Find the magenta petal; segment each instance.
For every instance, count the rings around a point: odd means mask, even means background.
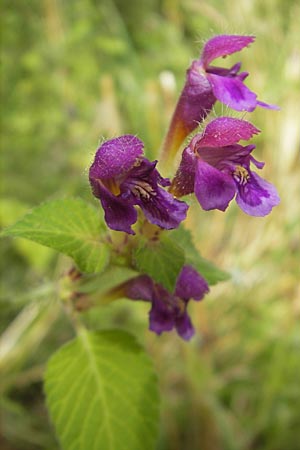
[[[202,135],[196,135],[189,146],[193,149],[197,149],[199,147],[222,147],[235,144],[241,140],[249,140],[254,135],[260,132],[257,128],[250,123],[246,121],[229,117],[221,117],[211,121],[205,129]]]
[[[202,208],[205,210],[217,209],[225,211],[236,192],[235,184],[230,176],[216,169],[203,161],[198,160],[195,181],[195,194]]]
[[[135,234],[131,227],[137,220],[137,213],[133,205],[124,201],[121,197],[117,197],[112,194],[104,187],[99,183],[97,193],[100,200],[105,213],[105,220],[108,226],[112,229],[118,231],[122,231],[131,234]]]
[[[239,165],[248,164],[248,160],[252,158],[250,154],[256,146],[251,144],[252,145],[243,146],[239,144],[228,145],[230,146],[220,147],[199,147],[197,150],[198,154],[202,160],[219,170],[223,170],[225,167],[228,170],[232,169],[235,165]]]
[[[212,66],[207,67],[206,72],[208,74],[213,74],[221,76],[232,77],[238,76],[239,77],[238,73],[241,67],[241,63],[239,62],[238,62],[230,68],[224,68],[220,67]]]
[[[273,207],[279,204],[280,200],[276,188],[270,183],[260,177],[255,173],[252,172],[250,180],[243,186],[238,186],[238,193],[236,197],[236,201],[240,208],[246,213],[250,215],[259,217],[264,216],[270,213]]]
[[[256,94],[249,90],[238,77],[224,77],[212,74],[207,74],[207,77],[211,84],[213,92],[216,98],[227,106],[234,109],[238,111],[246,111],[251,112],[256,108],[257,104],[257,98]]]
[[[257,160],[251,155],[250,157],[250,161],[259,169],[262,169],[265,165],[265,163],[263,162],[261,162]]]
[[[239,51],[253,42],[254,42],[255,38],[254,36],[225,35],[224,35],[218,35],[207,41],[203,49],[201,60],[205,68],[212,61],[217,58],[223,56],[229,55]]]
[[[190,67],[187,71],[186,82],[180,98],[180,116],[186,127],[189,131],[191,131],[196,128],[199,124],[207,115],[211,110],[216,100],[213,94],[210,83],[208,81],[203,71],[199,65],[199,61],[193,61]]]
[[[133,135],[124,135],[117,138],[109,140],[103,143],[97,151],[94,161],[90,169],[90,178],[101,179],[107,179],[122,175],[132,168],[137,158],[141,157],[143,153],[143,149],[144,145],[143,142]]]
[[[216,99],[212,91],[212,88],[204,73],[200,69],[198,61],[194,61],[187,72],[186,82],[178,101],[172,122],[180,124],[184,131],[185,136],[194,130],[205,118],[208,115],[216,101]]]
[[[264,102],[258,100],[257,103],[258,106],[268,109],[277,110],[281,110],[279,109],[281,108],[276,105],[268,104]]]
[[[190,265],[185,265],[182,269],[177,279],[175,291],[175,295],[184,300],[187,301],[192,298],[196,300],[201,300],[204,296],[209,290],[208,284],[204,278]]]

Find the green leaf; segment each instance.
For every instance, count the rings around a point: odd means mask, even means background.
[[[88,275],[85,280],[79,279],[79,284],[76,288],[76,292],[87,293],[92,293],[96,292],[99,296],[105,293],[119,285],[139,275],[139,273],[132,269],[126,267],[114,266],[109,266],[106,270],[99,274],[93,275]]]
[[[51,249],[28,240],[21,239],[17,239],[14,243],[15,248],[29,263],[35,270],[39,272],[47,267],[55,252]],[[9,227],[22,217],[28,210],[28,206],[15,199],[6,198],[4,199],[0,199],[0,223],[1,227]]]
[[[50,360],[47,367],[45,378],[45,388],[48,408],[63,450],[153,450],[157,436],[159,415],[157,379],[149,357],[131,335],[122,331],[112,331],[92,332],[82,331],[77,338],[60,349]]]
[[[151,241],[142,241],[134,253],[135,264],[140,272],[145,273],[152,277],[156,282],[162,284],[169,292],[173,292],[174,290],[177,277],[184,263],[184,252],[175,242],[163,236],[161,240],[153,242]]]
[[[103,237],[105,232],[105,228],[96,209],[80,199],[73,198],[56,200],[45,203],[35,208],[16,223],[2,232],[2,235],[26,238],[37,243],[41,244],[59,251],[73,258],[81,271],[90,273],[102,271],[107,264],[109,256],[109,249],[103,242]]]
[[[195,246],[190,231],[182,226],[175,230],[172,230],[169,234],[170,237],[174,242],[179,243],[180,247],[184,250],[185,254],[185,262],[192,265],[195,269],[199,271],[201,274],[207,281],[211,286],[221,281],[229,280],[230,275],[218,268],[211,262],[203,258]]]

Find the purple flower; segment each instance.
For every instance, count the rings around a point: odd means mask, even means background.
[[[187,72],[185,85],[178,101],[164,145],[163,156],[167,153],[174,155],[185,138],[189,134],[204,120],[211,110],[216,101],[218,100],[234,110],[251,112],[258,106],[273,109],[278,109],[276,106],[270,105],[257,100],[257,95],[246,87],[244,83],[245,78],[248,76],[248,72],[240,72],[241,66],[240,62],[227,69],[211,65],[216,58],[225,57],[241,50],[256,40],[254,36],[224,35],[220,35],[214,37],[206,42],[201,55],[199,59],[193,61]]]
[[[162,188],[170,185],[169,180],[161,177],[156,168],[157,161],[151,162],[143,156],[143,143],[137,137],[130,135],[125,135],[105,142],[97,151],[95,158],[89,172],[89,178],[93,193],[100,200],[105,213],[105,219],[107,224],[111,229],[135,234],[131,227],[137,220],[137,212],[134,206],[138,205],[142,210],[146,218],[153,224],[166,229],[177,228],[181,221],[185,219],[188,206],[183,202],[176,199]]]
[[[152,306],[149,315],[150,322],[149,329],[159,335],[165,331],[170,331],[175,328],[177,332],[183,339],[188,340],[194,335],[194,329],[187,311],[187,307],[188,303],[191,298],[198,301],[202,299],[209,290],[208,284],[205,280],[193,267],[187,265],[182,268],[177,280],[174,294],[169,293],[166,289],[159,284],[155,283],[148,275],[142,275],[130,281],[127,286],[126,293],[127,297],[134,300],[142,300],[151,302]]]
[[[250,163],[253,163],[260,170],[265,164],[257,161],[251,154],[256,145],[241,146],[237,143],[241,140],[248,140],[255,134],[259,133],[258,129],[249,122],[228,117],[221,117],[210,122],[202,134],[195,135],[188,147],[184,150],[180,165],[172,183],[170,191],[179,197],[194,192],[200,204],[204,210],[218,209],[224,211],[236,194],[236,201],[242,210],[251,216],[265,216],[279,203],[280,199],[274,186],[261,178],[254,172],[250,171]]]

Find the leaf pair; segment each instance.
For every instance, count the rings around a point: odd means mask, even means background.
[[[52,248],[72,257],[80,270],[86,273],[95,273],[103,271],[109,262],[110,251],[106,238],[106,226],[101,219],[97,209],[78,198],[55,200],[38,206],[16,223],[2,232],[3,236],[23,237]],[[194,246],[190,232],[182,227],[168,232],[168,237],[164,235],[157,241],[147,241],[142,238],[134,252],[134,258],[137,269],[142,273],[146,273],[172,293],[178,274],[184,264],[192,264],[211,285],[227,279],[228,275],[217,268],[210,262],[201,257],[198,250]]]

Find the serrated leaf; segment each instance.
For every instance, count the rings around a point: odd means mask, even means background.
[[[73,258],[79,269],[84,272],[91,273],[100,271],[107,265],[109,256],[109,250],[102,240],[105,232],[105,228],[96,209],[80,199],[73,198],[56,200],[45,203],[35,208],[16,223],[2,232],[3,236],[11,236],[25,238],[54,249],[63,253]]]
[[[157,380],[149,357],[132,336],[123,331],[112,331],[92,332],[82,331],[77,338],[60,349],[50,360],[47,367],[45,378],[45,388],[48,408],[63,450],[153,450],[156,442],[159,415]]]
[[[134,253],[134,257],[137,268],[140,272],[147,274],[151,277],[158,283],[162,284],[169,292],[173,292],[174,290],[177,277],[184,263],[184,251],[173,241],[165,237],[160,240],[155,242],[149,242],[145,241],[141,242],[139,246]]]
[[[181,226],[177,229],[171,231],[169,235],[171,239],[178,243],[185,253],[185,262],[192,265],[195,269],[199,271],[201,274],[207,281],[211,286],[221,281],[227,280],[230,278],[229,274],[216,267],[213,263],[203,258],[195,246],[190,231]]]

